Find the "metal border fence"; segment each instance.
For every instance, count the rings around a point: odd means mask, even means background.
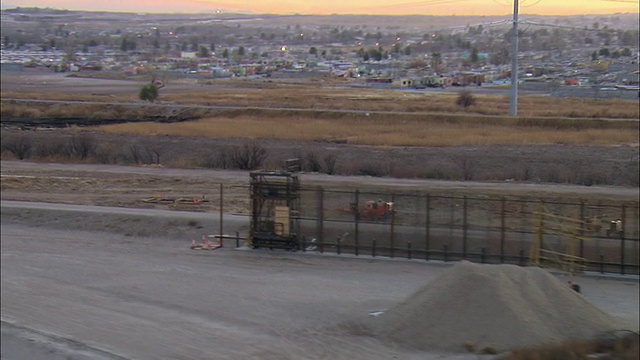
[[[469,195],[423,192],[370,192],[303,187],[295,226],[298,239],[297,250],[363,256],[450,261],[466,260],[479,263],[529,265],[532,258],[532,246],[541,233],[535,217],[542,203],[548,213],[582,224],[572,230],[571,238],[578,238],[575,256],[581,259],[580,267],[586,271],[635,275],[640,275],[640,207],[638,201],[601,200],[568,200],[560,198],[515,196]],[[363,217],[360,211],[368,201],[393,203],[393,211],[386,216],[374,219]],[[567,237],[562,234],[545,234],[541,246],[550,251],[558,251]],[[236,247],[245,238],[236,233],[235,240]],[[221,241],[234,240],[233,236],[221,236]],[[222,183],[220,189],[220,201],[224,202]],[[222,205],[220,219],[222,224]]]
[[[578,221],[582,225],[573,229],[579,239],[575,255],[582,259],[581,264],[585,270],[605,273],[640,274],[639,237],[639,202],[546,200],[508,196],[497,197],[477,195],[471,196],[443,194],[388,192],[390,193],[316,189],[302,189],[302,205],[300,210],[299,249],[303,251],[313,251],[381,257],[450,261],[466,260],[483,263],[528,265],[530,261],[533,242],[537,241],[540,230],[535,220],[535,214],[541,203],[551,213]],[[378,219],[363,218],[361,210],[366,201],[393,202],[393,211]],[[544,247],[558,250],[566,240],[562,235],[546,234],[544,238]],[[619,231],[611,231],[614,222]]]

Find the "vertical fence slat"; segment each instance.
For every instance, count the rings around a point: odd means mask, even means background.
[[[621,239],[620,248],[621,252],[620,265],[620,271],[623,276],[625,273],[625,251],[626,223],[627,223],[626,218],[626,208],[625,204],[622,204],[622,227],[620,235],[620,241]]]
[[[426,201],[426,214],[425,235],[425,259],[429,261],[430,251],[430,195],[428,194],[427,193],[425,203]]]
[[[584,237],[585,215],[585,204],[584,200],[580,200],[580,220],[581,222],[579,230],[579,234],[581,237],[579,244],[580,244],[579,255],[580,258],[584,258],[584,241],[582,238]]]
[[[390,257],[392,258],[394,257],[395,237],[395,227],[394,229],[395,221],[395,211],[392,211],[390,215],[391,215],[390,222]],[[391,201],[394,205],[395,207],[395,194],[392,194]]]
[[[463,235],[462,254],[462,258],[465,259],[467,258],[467,240],[468,242],[467,235],[467,207],[468,205],[467,198],[466,194],[463,198]]]
[[[355,194],[355,206],[354,210],[355,226],[355,232],[354,236],[355,246],[357,250],[359,248],[359,223],[360,215],[359,194],[359,190],[356,189]],[[358,256],[357,251],[356,249],[356,256],[357,254]]]
[[[321,245],[323,243],[324,235],[324,188],[322,187],[318,187],[318,199],[319,207],[318,216],[319,214],[317,234],[318,238],[317,241],[319,241]]]
[[[505,217],[506,205],[506,199],[503,197],[501,200],[501,224],[500,245],[500,262],[504,264],[505,248],[506,227],[505,221],[506,221]]]

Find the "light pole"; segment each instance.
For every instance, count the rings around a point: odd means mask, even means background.
[[[511,86],[510,109],[510,116],[517,116],[517,106],[518,84],[518,78],[517,74],[518,68],[517,58],[518,54],[518,0],[514,0],[513,28],[512,53],[511,76]]]

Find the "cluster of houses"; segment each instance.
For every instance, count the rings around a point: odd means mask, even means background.
[[[484,66],[480,69],[451,71],[439,74],[429,69],[405,69],[399,61],[386,60],[373,62],[338,60],[326,60],[308,59],[305,53],[294,54],[285,52],[278,57],[272,57],[245,63],[231,63],[226,59],[213,56],[206,58],[197,57],[194,52],[178,52],[157,57],[150,61],[142,61],[116,52],[103,54],[99,56],[92,54],[77,54],[74,61],[70,61],[65,53],[56,50],[42,51],[14,51],[2,50],[0,64],[2,71],[20,71],[26,67],[45,67],[57,72],[115,72],[130,76],[143,75],[152,71],[164,71],[177,77],[214,78],[263,76],[268,77],[291,77],[332,76],[372,85],[412,89],[441,88],[464,86],[506,87],[510,86],[511,69],[507,66]],[[637,89],[639,82],[638,62],[632,61],[627,63],[610,61],[606,63],[570,64],[566,66],[544,67],[529,66],[521,68],[519,74],[520,82],[555,83],[560,86],[591,87],[595,85],[608,86],[629,89]]]

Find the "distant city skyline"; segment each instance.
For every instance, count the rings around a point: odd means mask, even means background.
[[[383,15],[431,15],[486,16],[510,14],[513,10],[513,0],[424,0],[420,1],[400,0],[262,0],[255,1],[233,0],[110,0],[11,0],[3,2],[2,7],[34,7],[76,10],[162,13],[190,13],[222,11],[235,12],[248,12],[270,14],[360,14]],[[553,15],[609,14],[622,13],[639,13],[639,0],[520,0],[520,13],[526,14]]]

